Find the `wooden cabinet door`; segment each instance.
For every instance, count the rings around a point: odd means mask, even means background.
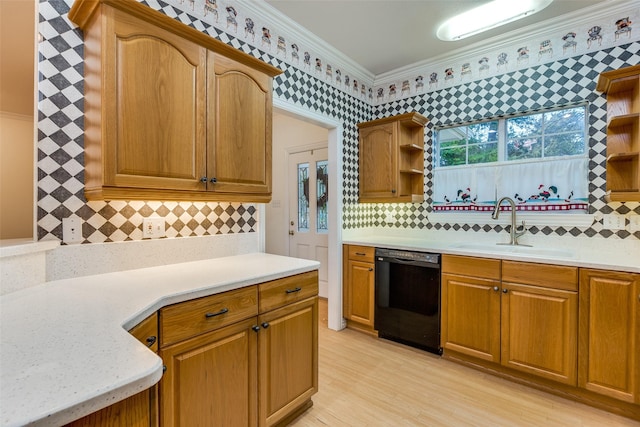
[[[281,421],[293,411],[305,404],[318,389],[318,298],[314,297],[284,307],[259,316],[259,322],[262,327],[259,334],[259,423],[261,427],[274,425]]]
[[[640,274],[619,273],[585,269],[580,270],[580,311],[579,368],[578,385],[588,390],[628,402],[640,403]]]
[[[161,414],[161,426],[165,427],[251,426],[257,426],[257,333],[252,330],[257,318],[252,318],[215,331],[200,335],[161,350],[160,354],[167,368],[160,384]]]
[[[362,202],[370,198],[395,198],[398,194],[398,183],[397,140],[396,123],[389,123],[368,128],[361,128],[359,140],[359,196]]]
[[[500,362],[500,282],[496,280],[484,279],[446,274],[442,274],[442,314],[441,338],[443,348],[493,362]]]
[[[207,136],[207,158],[209,182],[207,188],[214,191],[236,193],[271,193],[272,107],[272,79],[266,75],[231,59],[209,52],[208,59],[210,74],[208,85],[208,122],[210,131]]]
[[[347,304],[346,317],[350,320],[374,328],[375,295],[375,283],[374,264],[365,262],[348,260]]]
[[[204,190],[206,185],[199,181],[205,173],[206,163],[205,137],[206,49],[171,33],[109,7],[114,19],[108,20],[105,43],[103,68],[104,84],[102,96],[103,112],[102,137],[96,136],[89,138],[104,146],[104,166],[92,161],[92,150],[100,150],[100,146],[88,147],[87,154],[88,177],[103,176],[97,168],[103,167],[105,185],[109,186],[153,189]],[[103,184],[89,179],[86,187]],[[88,125],[99,118],[87,116]],[[88,102],[98,101],[88,92]]]
[[[502,306],[502,337],[501,342],[502,350],[501,363],[505,366],[570,385],[576,385],[577,375],[577,331],[578,299],[577,292],[508,283],[503,283]]]

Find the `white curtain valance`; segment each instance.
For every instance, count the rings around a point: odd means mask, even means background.
[[[435,168],[434,173],[434,186],[433,205],[434,211],[443,211],[484,212],[491,211],[499,198],[505,196],[513,198],[519,211],[543,212],[558,211],[586,211],[588,206],[588,158],[574,158],[525,163],[504,163],[497,165],[485,165],[456,168]],[[510,210],[510,206],[506,204],[501,206],[501,210]]]

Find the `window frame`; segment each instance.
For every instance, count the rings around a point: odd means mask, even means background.
[[[478,167],[489,165],[512,164],[542,162],[550,160],[560,159],[587,158],[589,153],[588,114],[589,112],[588,103],[581,103],[579,104],[551,108],[530,112],[522,112],[506,116],[501,116],[493,118],[488,118],[472,122],[452,124],[447,126],[436,127],[434,130],[434,151],[432,163],[434,170],[444,168],[448,169]],[[584,111],[584,118],[583,137],[584,143],[583,152],[579,154],[564,155],[558,156],[544,156],[544,138],[542,141],[543,146],[542,150],[541,157],[508,160],[508,134],[507,121],[516,118],[549,113],[556,111],[575,109],[581,107]],[[493,122],[494,121],[498,122],[497,160],[490,162],[468,163],[468,151],[469,143],[465,144],[466,153],[465,164],[453,165],[440,165],[440,143],[437,136],[443,130],[471,126],[483,123]],[[544,131],[539,137],[544,137]],[[544,124],[544,115],[542,121]],[[551,135],[559,135],[555,133]]]

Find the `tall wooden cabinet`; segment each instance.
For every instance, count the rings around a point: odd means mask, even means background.
[[[607,98],[607,159],[606,164],[607,178],[606,187],[609,193],[608,198],[613,201],[640,201],[640,64],[616,70],[604,72],[600,75],[596,89],[606,94]]]
[[[269,201],[271,191],[271,146],[272,80],[279,70],[133,0],[76,0],[68,16],[84,30],[85,40],[85,193],[88,200],[124,199],[129,200],[178,200]]]
[[[401,115],[380,119],[358,124],[359,132],[359,202],[408,202],[419,203],[424,200],[424,128],[428,119],[417,113],[408,113]]]
[[[580,269],[580,300],[579,377],[579,386],[600,394],[631,403],[640,403],[640,274],[624,273],[586,269]]]
[[[358,329],[362,329],[369,332],[373,332],[374,328],[375,296],[375,265],[374,260],[375,248],[371,247],[354,245],[343,245],[344,266],[343,279],[343,316],[346,318],[348,326]]]

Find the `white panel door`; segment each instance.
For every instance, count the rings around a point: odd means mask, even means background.
[[[319,271],[319,296],[328,298],[328,207],[329,203],[327,149],[323,148],[297,153],[290,154],[289,159],[289,246],[289,256],[319,261],[321,265]]]

